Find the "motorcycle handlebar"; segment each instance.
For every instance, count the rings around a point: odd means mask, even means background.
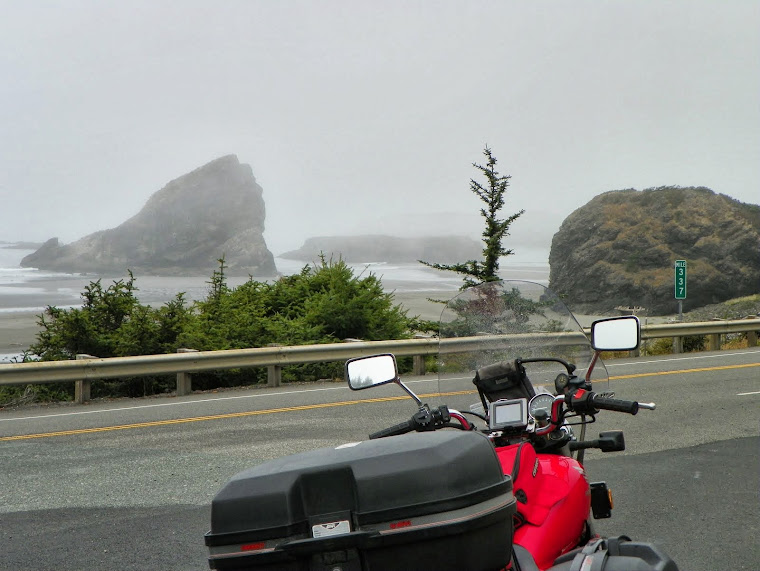
[[[655,403],[641,403],[637,402],[611,398],[597,394],[593,392],[581,389],[565,396],[564,399],[560,396],[557,400],[563,400],[569,409],[574,412],[580,414],[594,414],[600,410],[606,410],[626,413],[634,415],[641,409],[655,410]],[[552,419],[554,416],[554,411],[553,409]]]
[[[412,419],[391,427],[378,431],[369,435],[369,439],[375,439],[404,434],[415,430],[415,425]]]
[[[429,431],[448,426],[451,419],[451,415],[446,405],[442,405],[435,409],[430,409],[427,405],[423,405],[418,412],[413,415],[409,420],[369,435],[369,439],[374,439],[403,434],[414,431]],[[461,427],[465,429],[469,429],[469,425],[462,417]]]
[[[606,410],[627,413],[632,415],[636,415],[639,409],[639,403],[635,401],[631,401],[602,397],[598,395],[594,395],[592,399],[592,403],[594,407],[601,410]]]

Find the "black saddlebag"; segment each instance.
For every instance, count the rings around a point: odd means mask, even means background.
[[[549,571],[678,571],[676,563],[658,547],[650,543],[632,541],[625,536],[594,540],[582,548],[569,553],[557,559]]]
[[[254,569],[319,571],[422,570],[498,570],[509,564],[512,544],[512,519],[516,509],[510,477],[504,476],[491,442],[478,432],[442,431],[404,435],[316,450],[270,461],[236,475],[212,500],[211,529],[206,535],[210,568],[224,570]]]

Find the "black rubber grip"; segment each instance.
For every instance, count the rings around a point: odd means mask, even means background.
[[[602,397],[595,395],[592,402],[594,407],[601,410],[606,410],[626,413],[636,415],[639,409],[639,403],[635,401],[629,401],[617,399]]]
[[[404,434],[415,430],[413,422],[410,420],[399,424],[379,431],[371,434],[369,436],[370,439],[375,439],[397,435]]]

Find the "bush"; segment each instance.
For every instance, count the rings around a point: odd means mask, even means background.
[[[48,384],[22,385],[8,386],[0,387],[0,408],[28,405],[37,402],[66,401],[74,400],[74,385],[71,383],[50,383]]]
[[[82,294],[83,304],[81,308],[64,309],[48,306],[37,322],[41,329],[36,342],[30,346],[29,352],[44,361],[74,359],[77,354],[87,354],[102,358],[146,354],[152,354],[176,351],[178,336],[190,319],[190,311],[185,305],[183,294],[179,294],[164,306],[158,309],[139,304],[134,292],[137,291],[134,278],[130,272],[128,280],[114,281],[112,285],[104,289],[100,280],[90,283]]]
[[[419,322],[393,301],[393,295],[383,291],[380,279],[373,275],[360,277],[343,261],[326,261],[323,256],[318,265],[304,267],[300,273],[268,283],[251,280],[234,289],[227,288],[224,258],[211,278],[208,297],[188,307],[181,293],[163,306],[155,308],[138,304],[134,275],[104,288],[100,280],[89,283],[82,295],[82,308],[64,309],[49,306],[37,321],[41,329],[29,351],[43,361],[73,359],[82,353],[104,358],[135,355],[172,353],[181,347],[203,350],[219,350],[282,345],[333,343],[349,338],[376,340],[408,338]],[[176,384],[173,376],[93,381],[92,397],[141,396],[171,391]],[[266,381],[266,369],[251,369],[193,374],[193,386],[201,390],[254,384]],[[343,363],[316,363],[287,367],[282,371],[285,382],[341,378],[343,373]],[[52,389],[35,391],[35,395],[63,396]],[[12,392],[0,401],[22,398],[24,393]]]
[[[224,272],[224,260],[220,260],[220,268],[212,277],[209,297],[196,305],[194,317],[180,336],[182,346],[200,350],[217,350],[267,346],[271,344],[296,345],[340,342],[345,339],[379,340],[409,338],[416,323],[399,305],[393,305],[393,295],[383,291],[381,281],[372,274],[365,277],[355,276],[352,269],[342,260],[328,262],[323,256],[318,265],[304,267],[300,273],[281,278],[271,284],[251,280],[232,290],[227,287]],[[306,381],[340,378],[343,373],[342,363],[314,363],[283,368],[283,381]],[[193,383],[198,387],[229,386],[240,381],[222,375],[213,377],[195,375]],[[266,381],[266,370],[245,371],[248,383]]]
[[[664,355],[673,353],[673,338],[668,337],[666,338],[659,338],[653,341],[647,341],[645,350],[642,350],[642,354],[651,355]],[[683,339],[683,351],[686,353],[704,351],[707,343],[707,337],[699,334],[692,336],[685,336]]]

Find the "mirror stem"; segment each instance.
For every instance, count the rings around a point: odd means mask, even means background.
[[[420,408],[423,404],[416,394],[410,389],[401,381],[400,377],[397,377],[393,382],[397,384],[414,399]]]
[[[593,356],[585,375],[585,380],[587,384],[591,384],[591,376],[597,361],[601,353],[600,351],[596,350]]]

